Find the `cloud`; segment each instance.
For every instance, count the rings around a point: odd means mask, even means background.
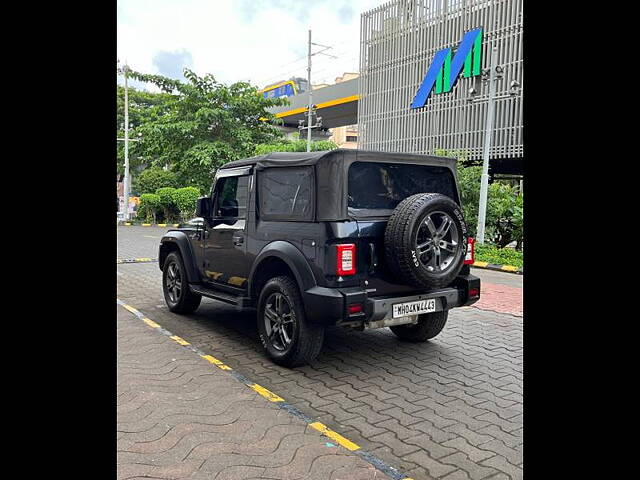
[[[183,70],[185,67],[191,69],[193,68],[193,61],[192,54],[184,48],[183,50],[173,52],[161,50],[154,55],[152,63],[156,68],[159,74],[176,79],[183,79]]]

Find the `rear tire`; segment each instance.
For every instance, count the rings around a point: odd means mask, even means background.
[[[317,357],[322,347],[325,330],[323,326],[311,323],[306,319],[302,299],[297,284],[290,278],[286,276],[279,276],[271,279],[265,284],[259,296],[257,316],[257,323],[259,335],[267,354],[275,363],[289,368],[305,365]]]
[[[201,296],[190,291],[185,269],[183,261],[180,254],[174,251],[170,253],[165,260],[163,268],[162,283],[165,302],[171,312],[178,313],[191,313],[197,309],[201,301]]]
[[[413,325],[409,324],[389,327],[396,336],[402,340],[412,342],[424,342],[438,335],[444,327],[448,318],[448,311],[445,311],[423,314],[419,316],[418,323]]]

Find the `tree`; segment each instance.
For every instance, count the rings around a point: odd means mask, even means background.
[[[151,121],[167,113],[169,102],[171,95],[164,93],[155,93],[142,91],[129,87],[128,91],[129,103],[129,121],[130,125],[129,138],[134,139],[138,139],[138,129],[141,125]],[[129,156],[130,170],[134,171],[142,166],[146,163],[150,163],[151,159],[144,159],[140,146],[140,142],[136,141],[129,142]],[[117,84],[117,111],[116,126],[118,138],[124,138],[124,87]],[[117,169],[120,174],[124,173],[124,141],[117,141]]]
[[[261,155],[273,152],[306,152],[307,144],[306,140],[299,139],[293,140],[282,139],[277,141],[269,143],[256,145],[254,152],[254,155]],[[327,140],[311,141],[311,151],[333,150],[339,147],[332,141]]]
[[[140,203],[138,209],[138,215],[144,217],[147,222],[151,222],[156,223],[156,216],[158,209],[160,205],[160,200],[157,194],[148,193],[141,195],[140,199]]]
[[[165,222],[169,222],[173,220],[174,213],[176,209],[174,202],[174,197],[176,189],[172,187],[164,187],[156,190],[156,194],[159,198],[159,206],[162,208]]]
[[[158,189],[166,187],[177,187],[177,181],[176,176],[173,172],[167,171],[159,167],[149,167],[141,172],[136,178],[134,186],[138,193],[142,194],[151,193],[155,193]]]
[[[197,201],[200,195],[200,191],[195,187],[187,187],[174,190],[172,194],[173,202],[179,211],[182,219],[184,221],[193,216],[195,212]]]
[[[184,69],[185,82],[158,75],[150,75],[132,71],[129,77],[156,85],[164,92],[161,103],[154,105],[136,131],[141,133],[143,139],[136,147],[136,154],[152,160],[152,165],[169,167],[175,174],[179,185],[195,186],[204,192],[210,188],[213,170],[228,162],[252,155],[256,144],[273,142],[281,137],[281,132],[269,121],[275,121],[276,117],[267,111],[269,107],[286,104],[285,99],[264,99],[250,83],[238,82],[228,85],[217,82],[211,74],[200,77],[190,70]]]

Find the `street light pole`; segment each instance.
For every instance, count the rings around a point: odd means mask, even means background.
[[[129,69],[128,65],[125,64],[123,68],[124,76],[124,90],[125,94],[124,103],[124,115],[125,119],[124,134],[124,150],[125,162],[124,169],[125,167],[124,180],[124,219],[129,221],[129,185],[130,181],[129,162],[129,127],[128,104],[128,79],[127,74]]]
[[[311,136],[312,114],[312,97],[311,74],[311,49],[312,45],[311,40],[311,29],[309,29],[308,36],[308,94],[308,112],[307,147],[306,151],[309,152],[311,151]]]
[[[497,75],[496,67],[497,59],[497,47],[493,47],[491,55],[489,78],[489,94],[487,115],[483,151],[483,165],[481,179],[477,233],[476,243],[484,244],[486,214],[488,190],[488,182],[489,158],[492,139],[495,108],[495,95]]]

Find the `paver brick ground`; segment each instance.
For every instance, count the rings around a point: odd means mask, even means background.
[[[153,331],[121,306],[117,309],[117,475],[119,479],[136,477],[155,478],[223,479],[261,477],[288,479],[300,478],[311,479],[379,478],[382,474],[361,458],[338,446],[327,446],[327,438],[310,429],[304,421],[280,409],[192,352],[181,347],[165,336]]]
[[[219,358],[244,375],[283,397],[309,416],[323,423],[417,480],[436,478],[522,478],[523,417],[522,412],[522,317],[474,307],[451,310],[444,332],[430,342],[420,344],[402,343],[387,329],[359,332],[336,328],[328,329],[322,353],[311,365],[290,369],[277,366],[265,357],[257,334],[255,313],[238,311],[233,307],[206,298],[194,314],[184,316],[172,314],[165,306],[161,288],[161,272],[156,264],[117,264],[118,297],[142,311],[156,322],[204,351]],[[121,230],[137,227],[119,227],[119,253],[155,257],[159,239],[144,238],[140,235],[160,236],[165,229],[144,227],[121,234]],[[246,471],[242,475],[261,477],[266,473]],[[188,387],[198,391],[195,384]],[[483,283],[485,296],[487,284]]]

